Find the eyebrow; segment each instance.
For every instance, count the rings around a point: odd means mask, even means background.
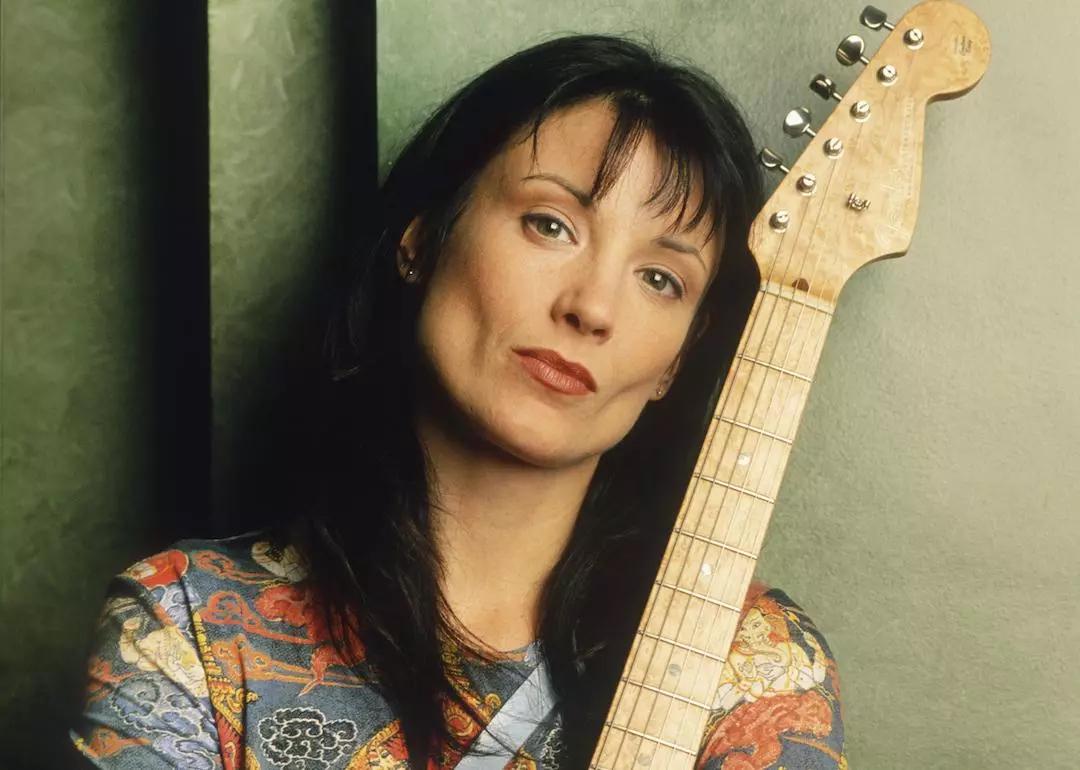
[[[590,194],[578,188],[559,175],[547,173],[541,173],[524,176],[521,181],[544,180],[554,182],[572,194],[583,208],[592,208],[595,201]],[[696,257],[708,275],[709,270],[697,248],[665,236],[661,236],[653,240],[658,245],[682,253],[689,254]]]

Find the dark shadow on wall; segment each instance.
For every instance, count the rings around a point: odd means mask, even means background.
[[[103,548],[132,559],[152,552],[191,529],[205,528],[209,520],[209,339],[207,3],[130,3],[125,14],[116,14],[117,28],[100,32],[115,40],[111,60],[96,65],[116,68],[129,92],[121,100],[134,106],[123,132],[139,140],[122,151],[131,158],[130,211],[118,213],[130,216],[134,275],[142,305],[126,312],[139,327],[138,354],[131,361],[134,376],[147,384],[151,426],[137,435],[152,437],[135,452],[149,458],[146,505],[137,522],[115,521],[119,531],[99,533]],[[47,608],[42,613],[71,618],[63,660],[26,660],[19,670],[3,674],[7,682],[20,696],[8,704],[3,715],[1,767],[25,770],[80,767],[66,734],[82,705],[92,624],[81,622],[96,615],[97,607]],[[91,565],[71,565],[60,574],[87,579]]]
[[[335,0],[326,4],[323,20],[328,34],[332,107],[328,182],[321,205],[324,217],[302,262],[310,267],[304,285],[290,286],[290,309],[280,327],[270,334],[277,344],[272,357],[243,372],[243,399],[228,393],[237,402],[228,405],[229,418],[236,421],[233,446],[214,446],[213,532],[217,537],[258,529],[291,519],[301,510],[308,494],[310,442],[319,440],[310,430],[319,417],[320,384],[325,377],[321,349],[328,312],[351,257],[368,241],[372,220],[365,215],[377,208],[378,172],[375,3]]]

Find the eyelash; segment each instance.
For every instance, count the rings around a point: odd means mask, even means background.
[[[560,220],[553,216],[542,214],[527,214],[522,217],[523,221],[531,225],[540,222],[555,223],[569,234],[569,228]],[[667,271],[655,268],[648,268],[647,271],[653,273],[663,276],[674,289],[676,293],[675,299],[682,299],[685,293],[684,290],[676,277]],[[552,238],[544,234],[534,227],[534,231],[538,233],[541,237],[552,240],[559,240],[556,238]]]

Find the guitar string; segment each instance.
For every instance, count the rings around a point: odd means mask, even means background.
[[[740,346],[744,348],[749,343],[750,333],[757,325],[761,311],[761,301],[755,303],[754,314],[746,328],[747,330],[747,336]],[[758,292],[762,292],[760,286],[772,282],[778,261],[777,257],[782,250],[786,235],[782,237],[770,266],[770,274],[759,286]],[[740,357],[736,364],[732,369],[731,377],[733,382],[737,375],[740,366],[748,366],[751,372],[755,365],[744,358]],[[715,422],[715,413],[722,413],[727,406],[727,402],[730,397],[731,388],[724,395],[722,402],[716,410],[710,420]],[[632,668],[637,663],[637,659],[640,654],[640,639],[638,645],[630,659],[630,665],[626,668]],[[688,500],[693,498],[701,481],[700,474],[691,484],[691,490]],[[637,703],[641,693],[641,688],[639,687],[634,696],[634,700],[630,708],[629,715],[632,716],[637,707]],[[709,455],[716,437],[716,431],[714,430],[713,436],[706,445],[705,458]],[[650,607],[643,625],[647,625],[656,611],[656,604]],[[739,396],[739,403],[736,407],[735,411],[736,415],[741,409],[746,397],[745,389]],[[769,310],[769,319],[767,320],[764,328],[768,329],[772,316],[775,311],[777,304],[775,300]],[[656,653],[656,646],[655,644],[653,650],[646,665],[646,672],[650,669],[654,661]],[[802,231],[802,227],[805,225],[806,217],[800,217],[800,224],[796,234],[796,244]],[[621,733],[619,745],[616,748],[616,757],[621,749],[626,736],[626,731],[620,731]],[[670,606],[664,612],[664,617],[661,621],[661,628],[666,623],[669,618],[670,612]],[[721,449],[726,450],[730,442],[731,436],[730,432],[724,437],[724,443]],[[663,577],[666,577],[672,565],[670,561],[663,570]],[[651,719],[653,708],[655,708],[655,700],[650,708],[646,723]],[[706,494],[706,503],[711,495],[713,485],[711,483]],[[731,521],[728,521],[728,531],[725,535],[725,543],[730,531]],[[606,737],[599,748],[602,749],[606,747]],[[685,620],[686,610],[685,608],[680,623]],[[764,332],[759,347],[764,344]],[[805,205],[809,207],[809,199]],[[794,255],[794,248],[790,254]],[[689,607],[689,600],[687,603],[687,610]],[[682,517],[677,520],[681,523]],[[760,398],[760,391],[757,398]],[[725,488],[725,495],[728,490]],[[625,687],[622,692],[625,693]]]
[[[624,666],[624,671],[632,669],[636,663],[638,657],[641,653],[640,649],[641,643],[641,638],[639,634],[637,644],[629,660]],[[716,409],[713,416],[710,416],[710,421],[714,420],[716,411],[722,412],[731,396],[732,389],[728,388],[721,396],[721,402]],[[606,748],[610,730],[605,732],[600,743],[594,752],[594,756],[598,759]],[[747,334],[749,334],[749,330],[756,322],[761,309],[761,303],[755,302],[752,315],[747,326]],[[740,366],[753,366],[743,358],[738,358],[732,368],[732,373],[729,375],[733,381]],[[647,610],[641,624],[643,626],[647,626],[656,610],[656,601]],[[628,733],[624,730],[620,730],[619,742],[614,751],[616,757],[622,750],[623,743]],[[630,707],[628,714],[628,721],[637,707],[638,698],[640,697],[641,688],[638,689],[634,696],[634,700]],[[623,685],[619,696],[615,701],[611,710],[612,722],[613,723],[615,707],[617,707],[622,698],[625,697],[625,685]],[[691,490],[689,499],[691,499],[696,491],[698,486],[701,482],[700,477],[694,479],[691,483]],[[779,254],[787,234],[781,237],[781,241],[777,248],[777,254]],[[706,446],[710,448],[716,436],[714,432],[712,437]],[[667,618],[667,611],[665,611],[665,616],[661,622],[661,629]],[[776,264],[775,254],[770,270],[774,269]],[[679,516],[676,520],[676,525],[678,525],[684,516]],[[646,668],[652,663],[652,654]],[[740,348],[742,345],[742,341],[740,341]],[[801,232],[802,223],[799,230]],[[745,394],[740,394],[740,399],[741,397]],[[737,412],[739,407],[735,407]],[[655,646],[653,653],[655,655]],[[769,274],[771,279],[772,273]]]
[[[831,166],[829,177],[820,198],[821,203],[814,217],[814,223],[806,244],[802,262],[799,272],[803,274],[814,244],[814,237],[825,209],[825,202],[828,198],[828,194],[837,175],[840,164],[836,163]],[[783,320],[777,332],[777,339],[769,360],[775,360],[777,350],[781,347],[782,332],[792,308],[797,304],[799,308],[792,332],[792,341],[799,338],[799,332],[809,304],[805,299],[799,303],[795,300],[799,295],[793,291],[792,301],[787,304]],[[781,410],[780,414],[782,419],[783,410],[789,399],[795,378],[789,376],[782,399],[777,400],[775,397],[781,382],[781,376],[778,372],[776,379],[776,385],[773,389],[765,415],[768,415],[770,410],[777,408]],[[810,335],[806,334],[802,336],[797,355],[793,364],[789,363],[789,358],[795,346],[790,341],[787,348],[783,353],[783,364],[781,368],[790,371],[797,371],[797,367],[805,351],[806,343]],[[754,448],[751,454],[752,458],[758,451],[758,446],[762,443],[763,439],[767,442],[766,457],[761,467],[763,476],[769,466],[773,450],[780,442],[772,437],[766,437],[760,433],[755,433]],[[802,296],[808,299],[818,277],[821,264],[822,250],[818,251],[814,258],[813,268],[809,271],[810,277]],[[709,622],[709,627],[705,635],[705,640],[710,640],[714,637],[716,621],[722,613],[716,612]],[[820,354],[822,343],[827,333],[828,325],[826,325],[813,344],[817,349],[816,354]],[[728,574],[724,582],[724,594],[728,590],[732,573],[734,569],[734,559],[728,559],[729,567]],[[684,709],[677,725],[675,735],[679,736],[684,728],[688,709]],[[667,729],[673,699],[669,699],[668,709],[662,728]],[[791,426],[793,436],[798,424],[798,419],[801,415],[801,411],[794,416]],[[707,587],[704,588],[704,593],[709,596],[712,585],[712,576],[710,575]],[[754,542],[759,542],[764,529],[755,533]],[[676,691],[682,681],[683,673],[681,670],[676,685]],[[811,310],[811,319],[816,314],[822,312],[816,307]],[[758,401],[765,386],[765,378],[763,374],[762,389],[758,394]],[[751,517],[747,515],[744,525],[744,532],[750,521]],[[763,331],[759,351],[765,342],[765,331]],[[798,236],[792,246],[792,251],[798,248]],[[698,614],[699,621],[704,609],[705,603],[702,601],[702,609]],[[743,436],[743,444],[739,449],[745,449],[746,434]],[[736,501],[740,500],[743,494],[741,490],[737,494]],[[684,651],[684,663],[690,652]],[[674,754],[669,754],[668,766]],[[728,656],[729,650],[725,652],[725,663]],[[777,298],[774,302],[774,307],[781,299]],[[776,433],[780,435],[779,425],[778,423]],[[715,698],[715,693],[711,693],[710,698]],[[806,397],[803,397],[803,405],[805,406]],[[701,574],[699,565],[697,575]],[[726,538],[723,542],[729,542]],[[756,411],[757,403],[754,408]],[[809,209],[809,200],[807,206]]]

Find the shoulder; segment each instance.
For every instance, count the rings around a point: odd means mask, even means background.
[[[753,611],[772,620],[777,627],[777,631],[782,637],[785,629],[788,635],[793,634],[812,635],[818,643],[827,648],[825,637],[809,613],[783,589],[755,580],[751,585],[744,602],[740,617],[740,627],[745,624],[747,618]],[[778,626],[780,619],[784,621],[783,627]]]
[[[831,770],[846,769],[838,666],[823,633],[804,609],[786,591],[755,580],[748,592],[711,711],[697,767],[703,770],[719,769],[730,754],[749,754],[769,761],[759,766],[782,766]]]
[[[261,530],[219,539],[189,539],[178,541],[162,551],[139,560],[123,571],[120,576],[136,583],[149,590],[178,583],[210,586],[220,583],[245,584],[261,584],[267,581],[282,580],[296,583],[307,576],[307,563],[298,548],[274,532]]]
[[[296,759],[283,736],[311,728],[323,731],[319,743],[310,750],[339,760],[355,742],[390,721],[390,710],[370,684],[362,645],[349,628],[339,629],[342,643],[337,646],[300,548],[270,532],[260,531],[223,539],[182,540],[129,566],[111,582],[89,664],[89,683],[82,717],[70,736],[82,753],[104,767],[219,767],[216,755],[244,756],[252,766],[285,765]]]

